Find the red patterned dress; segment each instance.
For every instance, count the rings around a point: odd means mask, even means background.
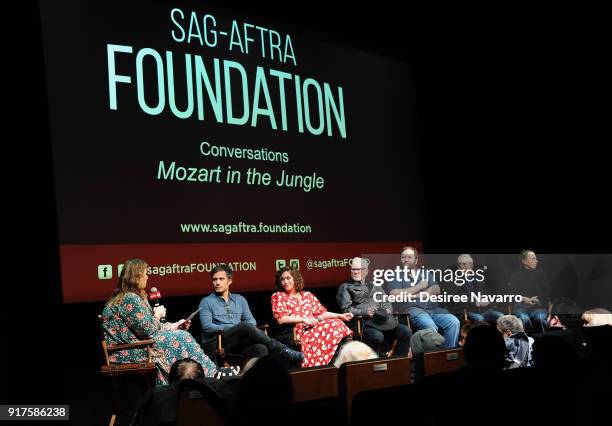
[[[309,367],[327,365],[332,359],[341,340],[353,332],[339,319],[326,319],[313,326],[308,326],[303,323],[296,324],[296,335],[301,344],[301,349],[304,355],[302,367]],[[328,311],[311,292],[301,291],[302,298],[292,297],[285,292],[277,292],[272,295],[272,309],[274,317],[277,321],[284,316],[300,316],[310,318],[317,317]]]

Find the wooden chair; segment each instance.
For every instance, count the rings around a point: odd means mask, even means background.
[[[404,324],[407,325],[410,329],[412,333],[412,326],[410,322],[410,319],[408,314],[399,314],[397,313],[393,315],[395,315],[399,323],[401,318],[404,318],[406,323]],[[391,349],[387,352],[386,357],[391,357],[395,356],[395,352],[397,347],[397,339],[394,339]]]
[[[354,340],[363,341],[363,336],[364,322],[366,317],[362,315],[354,315],[352,320],[345,324],[354,332],[353,337]]]
[[[353,397],[359,392],[375,389],[379,389],[387,387],[403,385],[411,383],[410,359],[407,357],[396,357],[398,358],[378,359],[352,362],[344,364],[340,367],[339,374],[339,391],[345,402],[347,409],[347,413],[350,413]]]
[[[105,339],[100,315],[98,315],[98,321],[101,337],[101,344],[103,359],[103,364],[100,369],[102,377],[111,378],[113,393],[113,405],[112,414],[108,425],[113,426],[118,415],[121,411],[121,383],[122,378],[126,376],[137,376],[143,378],[144,384],[143,394],[149,389],[153,387],[156,373],[156,368],[151,358],[151,349],[155,342],[153,339],[139,341],[127,344],[114,345],[108,346]],[[113,364],[110,362],[109,355],[117,351],[137,348],[142,348],[147,350],[147,360],[139,363]]]
[[[294,402],[299,402],[315,400],[326,398],[338,397],[338,369],[332,366],[323,366],[319,367],[303,368],[290,371],[294,394]]]

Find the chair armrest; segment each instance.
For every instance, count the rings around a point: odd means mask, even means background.
[[[105,340],[101,341],[105,365],[108,367],[110,366],[109,353],[114,352],[120,350],[138,348],[142,348],[146,349],[147,353],[147,362],[151,364],[151,347],[155,344],[155,340],[149,339],[126,344],[113,345],[111,346],[107,345]]]
[[[151,339],[148,339],[127,344],[111,345],[107,346],[108,353],[109,352],[113,352],[119,350],[129,349],[134,348],[141,348],[149,346],[155,344],[155,340]]]

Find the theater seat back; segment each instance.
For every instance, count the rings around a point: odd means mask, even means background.
[[[339,388],[341,397],[345,400],[347,407],[347,412],[350,413],[353,397],[359,392],[375,389],[379,389],[394,386],[406,385],[411,383],[410,359],[406,357],[397,357],[395,358],[386,358],[363,361],[358,361],[344,364],[340,367],[339,374]]]

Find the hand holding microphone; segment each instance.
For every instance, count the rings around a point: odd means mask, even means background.
[[[149,292],[149,299],[153,306],[153,310],[154,316],[161,322],[165,322],[166,308],[162,305],[160,305],[161,293],[156,287],[152,287]]]

